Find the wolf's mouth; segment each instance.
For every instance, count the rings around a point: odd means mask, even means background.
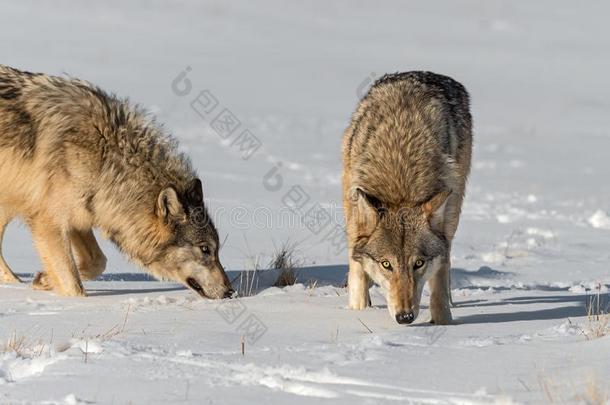
[[[201,285],[193,278],[189,277],[186,281],[189,287],[196,292],[201,296],[205,298],[209,298],[208,297],[205,293]]]

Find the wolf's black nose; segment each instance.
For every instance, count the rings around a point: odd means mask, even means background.
[[[232,288],[231,288],[227,290],[224,295],[223,298],[232,298],[232,297],[235,292]]]
[[[407,313],[405,312],[401,312],[396,314],[396,321],[400,324],[408,324],[412,323],[414,319],[414,315],[412,311]]]

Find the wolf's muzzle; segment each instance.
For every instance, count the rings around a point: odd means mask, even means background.
[[[413,322],[415,318],[413,312],[401,312],[396,314],[396,321],[400,324],[409,324]]]

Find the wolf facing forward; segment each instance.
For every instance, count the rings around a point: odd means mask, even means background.
[[[224,298],[234,293],[218,257],[219,241],[217,232],[204,206],[202,186],[188,158],[177,151],[176,142],[140,110],[84,81],[30,73],[0,65],[0,247],[5,226],[15,217],[20,217],[29,227],[44,268],[33,280],[34,288],[54,291],[65,296],[85,296],[81,279],[93,280],[105,270],[106,259],[95,239],[92,228],[98,228],[130,258],[158,278],[175,280],[207,298]],[[18,278],[3,259],[0,251],[0,282],[19,282]]]
[[[407,324],[416,320],[424,284],[428,281],[431,289],[430,306],[432,323],[446,324],[451,322],[449,273],[451,243],[457,228],[471,160],[472,135],[468,93],[461,84],[448,77],[428,72],[407,72],[387,75],[378,80],[359,104],[344,135],[343,150],[343,189],[349,251],[349,308],[362,309],[370,305],[369,288],[372,281],[384,287],[390,314],[398,323]]]

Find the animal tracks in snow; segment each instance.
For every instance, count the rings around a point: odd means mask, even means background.
[[[280,391],[291,394],[319,398],[336,398],[349,396],[363,398],[401,401],[401,403],[454,404],[472,404],[493,402],[493,397],[483,393],[468,394],[401,387],[371,382],[365,380],[340,376],[326,369],[312,370],[302,367],[296,367],[286,364],[278,366],[255,364],[251,363],[225,362],[213,360],[194,354],[188,357],[176,356],[164,356],[148,353],[140,353],[137,357],[155,362],[169,362],[189,368],[194,368],[200,370],[212,384],[222,384],[252,386],[260,386],[275,391]]]

